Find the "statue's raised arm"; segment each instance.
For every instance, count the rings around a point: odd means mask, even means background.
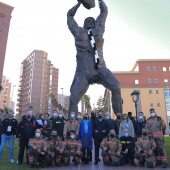
[[[75,35],[78,31],[78,25],[74,18],[74,17],[76,13],[78,8],[80,7],[81,3],[82,2],[79,2],[69,10],[67,14],[67,24],[69,29],[73,35],[74,37]]]
[[[99,2],[100,13],[96,20],[96,26],[98,27],[102,27],[103,29],[103,33],[105,29],[105,24],[108,13],[108,8],[103,0],[98,0]]]

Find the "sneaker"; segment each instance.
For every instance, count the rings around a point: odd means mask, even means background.
[[[16,162],[12,159],[10,159],[10,162],[12,163]]]

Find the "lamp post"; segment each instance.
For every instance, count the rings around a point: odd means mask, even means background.
[[[12,108],[11,109],[12,106],[13,97],[14,87],[16,87],[16,85],[13,85],[12,93],[10,106],[11,110]]]
[[[134,90],[131,94],[132,100],[135,104],[136,114],[136,121],[137,119],[137,101],[138,103],[140,93],[138,91]]]
[[[62,92],[62,113],[63,111],[63,88],[61,88]]]

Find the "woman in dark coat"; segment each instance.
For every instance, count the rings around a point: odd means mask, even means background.
[[[93,141],[92,142],[93,134],[93,129],[91,121],[89,121],[89,117],[87,113],[83,115],[83,120],[80,124],[80,127],[79,136],[82,143],[82,154],[83,152],[82,161],[86,164],[88,164],[92,159],[92,151],[93,147],[92,149]]]

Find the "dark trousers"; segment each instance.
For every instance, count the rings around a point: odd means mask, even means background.
[[[23,161],[24,153],[25,147],[27,152],[28,148],[29,139],[23,139],[25,140],[20,140],[19,147],[18,159],[19,160],[17,161],[22,163]]]
[[[98,162],[99,156],[100,143],[102,142],[102,139],[100,139],[94,138],[95,152],[95,162]]]
[[[123,152],[121,159],[120,160],[120,164],[122,165],[126,165],[124,164],[128,163],[128,161],[129,159],[131,164],[132,163],[134,162],[134,158],[135,150],[133,149],[134,150],[129,150],[127,154],[124,154]]]

